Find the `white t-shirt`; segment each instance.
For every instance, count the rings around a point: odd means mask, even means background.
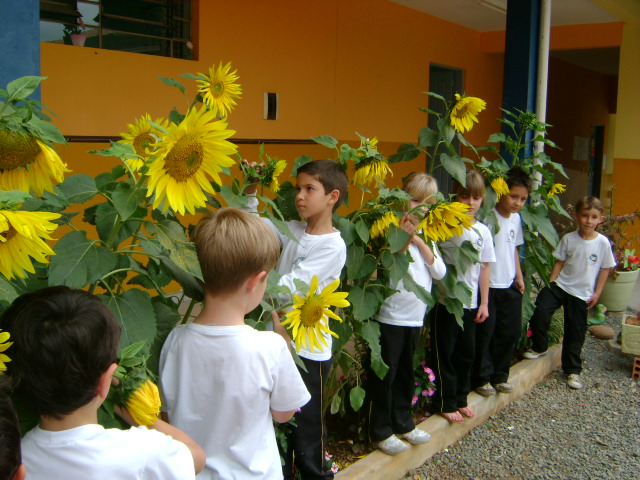
[[[302,380],[285,341],[278,334],[268,331],[260,332],[247,325],[231,326],[200,325],[192,323],[174,328],[162,348],[160,360],[160,383],[163,406],[171,423],[188,434],[205,450],[207,457],[205,469],[198,475],[197,479],[282,479],[282,471],[270,409],[286,412],[298,409],[308,402],[310,396]]]
[[[133,427],[129,430],[107,429],[97,424],[90,424],[62,431],[47,431],[37,427],[28,432],[23,438],[21,444],[23,461],[27,471],[27,479],[34,480],[130,480],[144,480],[195,479],[195,474],[193,457],[186,445],[160,432],[142,427]]]
[[[460,269],[458,272],[458,281],[463,282],[472,290],[472,297],[470,305],[464,305],[464,308],[471,309],[477,308],[478,304],[478,293],[479,277],[482,266],[482,263],[492,263],[496,261],[493,243],[490,231],[483,223],[476,221],[470,228],[464,229],[462,234],[451,238],[442,243],[440,246],[445,262],[454,264],[452,250],[460,247],[464,241],[470,241],[479,254],[480,262],[472,265],[468,265],[465,274]]]
[[[514,213],[507,217],[503,217],[495,208],[488,215],[494,215],[497,220],[499,227],[499,232],[494,233],[491,222],[487,225],[493,236],[496,260],[491,266],[490,277],[490,287],[502,289],[507,288],[513,283],[516,273],[515,253],[517,246],[524,244],[523,234],[520,216],[518,213]]]
[[[269,219],[263,218],[272,228],[278,237],[282,245],[281,255],[276,270],[282,276],[278,284],[287,286],[293,293],[297,290],[293,279],[298,279],[310,284],[313,275],[318,275],[318,287],[319,291],[340,277],[343,268],[346,262],[346,246],[339,231],[323,235],[310,235],[305,232],[307,226],[306,222],[292,221],[286,223],[296,240],[292,239],[278,230]],[[331,358],[332,335],[322,332],[327,347],[320,342],[320,349],[311,350],[305,345],[300,346],[299,356],[316,361],[325,361]],[[257,210],[258,199],[254,196],[248,196],[248,203],[247,210],[253,212]],[[288,297],[282,300],[288,304],[292,299]]]
[[[616,265],[609,240],[603,235],[598,233],[596,238],[589,240],[585,240],[579,234],[577,230],[562,237],[554,252],[554,256],[565,263],[555,282],[561,288],[568,293],[583,300],[587,301],[594,293],[596,280],[601,269],[611,268]]]
[[[416,327],[422,327],[427,307],[414,293],[406,290],[401,279],[397,286],[389,285],[399,291],[386,298],[377,316],[377,320],[381,323],[397,326]],[[416,245],[410,244],[407,251],[411,258],[408,271],[412,279],[427,291],[431,292],[432,279],[438,280],[444,277],[446,271],[446,267],[436,248],[432,248],[435,257],[433,265],[428,265],[421,254],[420,250]]]

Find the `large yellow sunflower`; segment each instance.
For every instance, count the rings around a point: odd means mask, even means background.
[[[500,199],[501,196],[509,194],[510,190],[506,182],[503,177],[499,177],[491,181],[491,186],[497,195],[497,199]]]
[[[149,426],[156,422],[160,413],[161,403],[158,388],[152,381],[146,380],[134,391],[131,394],[126,402],[126,406],[133,419],[141,426]]]
[[[316,294],[318,286],[318,276],[314,275],[311,282],[308,295],[304,298],[294,295],[294,305],[292,310],[286,314],[285,319],[281,324],[290,328],[298,353],[303,344],[312,351],[321,348],[321,344],[328,346],[322,333],[326,333],[338,338],[336,334],[329,329],[328,316],[342,322],[340,317],[330,310],[331,306],[344,308],[351,304],[346,300],[348,292],[335,292],[340,283],[339,278],[325,287],[320,294]]]
[[[50,147],[32,135],[18,133],[0,129],[0,190],[20,190],[28,193],[32,191],[39,197],[46,191],[53,192],[53,182],[61,183],[64,179],[64,173],[69,171],[54,149]]]
[[[556,183],[551,188],[548,193],[548,197],[553,197],[557,194],[561,194],[566,191],[566,186],[562,184]]]
[[[127,162],[132,169],[137,172],[143,166],[145,162],[154,151],[158,138],[163,136],[166,133],[159,130],[150,123],[151,119],[148,113],[131,124],[127,124],[128,132],[121,133],[122,139],[119,143],[132,145],[135,152],[139,157],[137,158],[127,159]],[[169,126],[169,122],[162,118],[158,118],[154,122],[166,130]]]
[[[391,224],[399,226],[399,220],[395,213],[389,210],[385,215],[378,219],[374,222],[370,229],[370,238],[375,238],[379,236],[385,236]]]
[[[451,110],[450,119],[451,126],[460,133],[464,133],[466,131],[470,131],[473,126],[473,122],[478,122],[476,116],[478,113],[486,108],[486,102],[480,98],[474,97],[462,97],[456,93],[456,103]]]
[[[357,167],[353,179],[353,183],[365,186],[371,183],[374,183],[376,187],[380,184],[385,182],[384,181],[388,173],[393,177],[393,173],[388,163],[384,160],[374,160],[370,162],[362,161]]]
[[[423,230],[425,239],[435,241],[443,241],[454,236],[460,235],[463,231],[463,228],[470,228],[472,218],[467,213],[469,206],[460,202],[454,202],[447,204],[442,204],[430,209],[427,215],[417,228]]]
[[[8,356],[3,353],[12,345],[12,342],[9,342],[10,334],[7,332],[2,332],[0,329],[0,374],[7,370],[6,364],[12,360]]]
[[[217,69],[213,65],[209,70],[209,75],[198,73],[206,79],[197,81],[199,91],[203,96],[204,103],[208,105],[213,110],[215,114],[219,113],[221,117],[226,117],[231,111],[237,103],[234,99],[241,97],[242,91],[240,84],[233,83],[239,78],[235,71],[230,72],[231,65],[230,62],[223,66],[221,61]]]
[[[227,128],[227,123],[216,120],[215,113],[203,107],[199,110],[193,108],[179,125],[171,124],[167,135],[159,142],[155,157],[149,164],[148,196],[155,195],[153,209],[163,204],[163,213],[170,206],[178,213],[194,213],[196,208],[205,206],[206,197],[204,192],[216,193],[210,183],[210,179],[220,186],[221,182],[219,175],[223,167],[229,167],[235,163],[229,156],[236,153],[237,146],[226,140],[236,132]]]
[[[25,271],[35,273],[32,258],[36,261],[42,263],[48,263],[47,255],[56,255],[44,240],[52,240],[49,234],[59,226],[50,221],[61,217],[59,213],[0,210],[0,273],[10,280],[16,277],[25,278]]]

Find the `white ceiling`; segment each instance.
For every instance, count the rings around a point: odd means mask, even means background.
[[[456,24],[465,26],[478,32],[504,30],[506,22],[506,15],[500,12],[481,4],[479,0],[391,0],[397,3],[421,11]],[[614,22],[622,21],[621,19],[609,13],[589,0],[553,0],[551,4],[551,17],[552,25],[571,25]],[[493,3],[506,4],[506,0],[494,0]]]

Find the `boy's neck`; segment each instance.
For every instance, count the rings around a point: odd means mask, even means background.
[[[242,301],[236,301],[235,297],[232,293],[228,296],[222,295],[211,295],[205,292],[205,299],[203,309],[193,322],[202,325],[227,326],[234,326],[245,325],[244,314],[245,316],[245,308]]]
[[[306,233],[310,235],[321,235],[333,233],[335,232],[332,221],[332,211],[325,211],[319,214],[308,218],[307,221],[307,227],[305,230]]]
[[[97,394],[95,399],[67,415],[63,415],[60,419],[48,416],[41,416],[39,425],[42,430],[57,432],[92,424],[98,424],[97,410],[102,403],[102,399]]]
[[[594,230],[588,231],[585,232],[578,228],[578,232],[581,238],[585,240],[591,240],[595,239],[598,235],[598,232]]]
[[[498,213],[504,218],[510,218],[511,214],[512,213],[508,211],[501,208],[500,204],[497,204],[495,208]]]

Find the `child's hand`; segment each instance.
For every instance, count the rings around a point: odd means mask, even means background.
[[[592,297],[587,300],[587,308],[590,309],[597,305],[599,297],[599,295],[594,294]]]
[[[241,168],[245,175],[248,184],[245,190],[245,194],[255,194],[257,190],[257,185],[259,182],[259,178],[251,175],[254,171],[256,175],[257,174],[262,174],[261,167],[265,167],[265,163],[250,162],[244,158],[241,163]]]
[[[489,316],[488,311],[488,307],[487,305],[483,305],[481,304],[478,309],[476,318],[474,320],[475,323],[483,323],[488,317]]]
[[[128,424],[132,426],[138,426],[138,424],[133,418],[129,412],[128,409],[118,406],[119,405],[114,405],[114,412]]]
[[[274,332],[282,336],[286,340],[287,345],[291,345],[291,339],[285,327],[281,323],[280,315],[274,310],[272,310],[271,313],[273,324],[273,328]]]
[[[525,285],[522,276],[516,276],[515,280],[515,284],[518,289],[521,292],[519,293],[524,293],[525,289]]]

